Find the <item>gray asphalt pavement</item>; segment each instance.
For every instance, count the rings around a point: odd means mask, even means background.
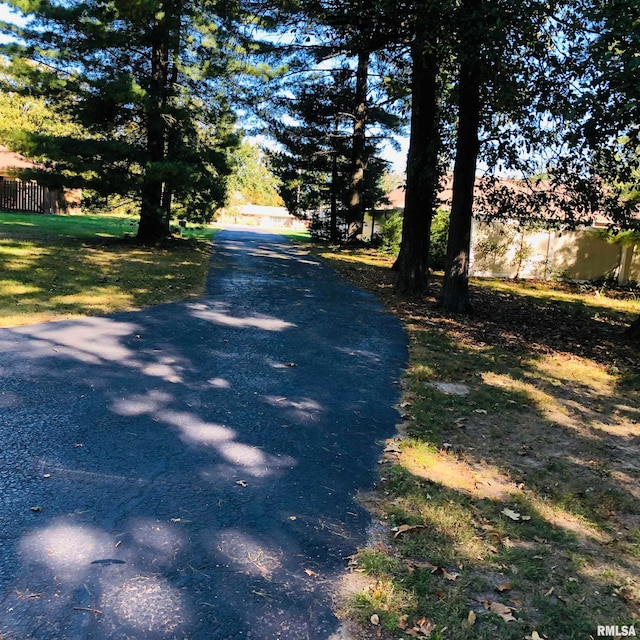
[[[140,312],[0,330],[0,636],[1,640],[124,639],[329,639],[340,627],[332,609],[333,591],[350,555],[365,541],[369,518],[354,497],[374,484],[383,439],[393,436],[400,378],[406,357],[406,338],[397,321],[370,295],[354,288],[328,268],[279,236],[226,229],[215,238],[206,296],[196,301],[163,305]]]

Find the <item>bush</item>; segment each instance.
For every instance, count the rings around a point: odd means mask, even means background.
[[[446,255],[449,226],[449,211],[444,209],[439,209],[434,217],[432,221],[431,232],[430,259],[430,268],[433,270],[443,270],[445,266]]]
[[[318,211],[311,214],[311,220],[308,229],[312,238],[316,240],[329,241],[331,238],[331,222],[329,217],[325,214],[321,215]],[[337,222],[338,240],[341,242],[346,239],[346,225],[342,216],[339,216]]]
[[[439,209],[432,221],[431,232],[430,257],[430,268],[438,270],[444,269],[446,256],[446,252],[449,224],[449,211],[444,209]],[[383,223],[379,235],[375,238],[383,250],[392,253],[398,252],[401,239],[402,227],[402,216],[397,213],[392,213]]]
[[[401,238],[402,226],[402,218],[398,213],[394,213],[383,222],[380,232],[381,247],[385,251],[392,253],[398,253]]]

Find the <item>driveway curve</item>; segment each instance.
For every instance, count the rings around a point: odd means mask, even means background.
[[[329,639],[340,627],[332,609],[332,589],[345,567],[345,558],[365,542],[369,518],[354,496],[373,485],[382,439],[392,437],[397,419],[398,384],[406,359],[406,338],[398,322],[379,305],[374,297],[351,286],[332,270],[280,236],[227,229],[215,237],[206,294],[196,301],[168,304],[138,312],[0,330],[0,636],[3,640],[104,639]]]

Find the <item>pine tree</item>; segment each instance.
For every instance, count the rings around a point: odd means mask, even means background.
[[[87,135],[70,137],[31,135],[24,141],[32,154],[49,156],[61,171],[74,178],[74,183],[104,194],[132,194],[140,201],[139,243],[154,244],[168,234],[173,199],[192,199],[201,216],[211,216],[212,208],[224,201],[226,176],[229,172],[228,149],[234,145],[233,122],[224,88],[229,72],[228,44],[233,36],[232,6],[209,1],[173,0],[88,0],[72,4],[35,0],[12,0],[8,4],[22,11],[28,19],[26,28],[4,27],[17,33],[26,44],[4,46],[13,59],[14,88],[38,92],[83,128]]]

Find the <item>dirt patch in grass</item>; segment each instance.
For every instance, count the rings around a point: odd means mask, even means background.
[[[372,291],[405,323],[410,341],[410,367],[406,376],[398,438],[386,445],[378,489],[364,501],[388,532],[385,540],[360,551],[350,568],[368,578],[368,584],[344,604],[343,614],[362,626],[363,637],[519,640],[526,638],[572,639],[596,637],[598,625],[633,625],[640,635],[640,360],[637,347],[622,336],[625,328],[640,311],[637,292],[606,291],[561,284],[480,281],[472,283],[473,312],[469,317],[446,314],[437,305],[440,280],[434,277],[429,295],[419,300],[396,297],[390,259],[365,250],[341,251],[324,248],[316,251],[353,282]]]

